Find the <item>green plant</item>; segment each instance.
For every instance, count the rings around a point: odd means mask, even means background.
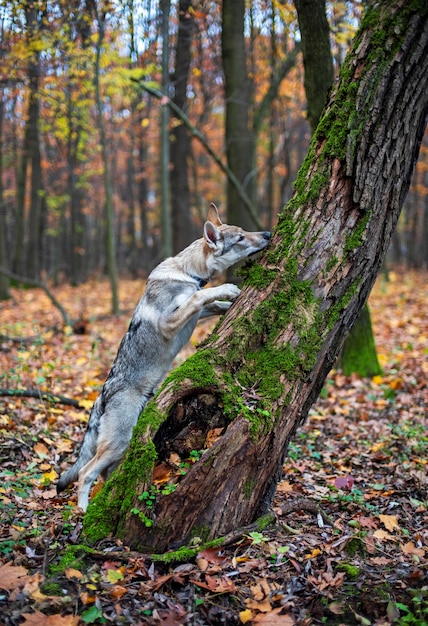
[[[410,589],[410,593],[412,596],[412,606],[410,607],[402,603],[396,603],[396,608],[404,615],[400,615],[397,624],[400,626],[408,625],[415,626],[426,626],[428,623],[428,588],[426,586],[420,589]]]
[[[269,539],[264,536],[263,533],[254,531],[249,533],[248,536],[251,539],[252,543],[251,545],[260,545],[265,542],[269,541]]]

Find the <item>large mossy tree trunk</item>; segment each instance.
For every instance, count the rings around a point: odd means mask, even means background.
[[[314,133],[324,108],[329,90],[334,80],[334,72],[333,61],[330,46],[330,31],[327,19],[325,0],[295,0],[302,43],[302,50],[305,75],[304,84],[307,102],[307,117]],[[378,361],[369,308],[365,304],[345,341],[337,363],[345,375],[349,375],[355,372],[362,376],[373,376],[382,372]]]
[[[253,520],[270,505],[289,441],[314,402],[348,332],[366,300],[381,265],[407,191],[424,130],[428,104],[428,10],[425,3],[383,0],[367,13],[315,135],[307,157],[299,173],[293,197],[280,216],[271,245],[259,264],[250,266],[242,293],[208,341],[166,380],[159,393],[142,414],[123,463],[90,505],[83,524],[86,537],[93,540],[112,532],[134,548],[160,552],[187,542],[194,534],[207,540]],[[187,456],[190,449],[204,448],[206,432],[221,427],[222,434],[168,495],[159,494],[155,502],[146,498],[151,489],[155,459],[169,458],[171,451]]]

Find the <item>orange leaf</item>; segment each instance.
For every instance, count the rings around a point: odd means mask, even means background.
[[[111,597],[118,599],[120,599],[123,595],[127,593],[127,589],[124,587],[119,585],[115,585],[112,590],[109,592]]]
[[[281,614],[281,611],[284,611],[283,607],[279,607],[274,609],[270,612],[266,614],[261,614],[256,616],[253,620],[253,624],[256,626],[260,625],[265,626],[294,626],[295,622],[294,618],[288,614]]]
[[[410,541],[400,546],[402,550],[405,554],[413,554],[420,557],[424,557],[425,553],[425,549],[423,548],[417,548],[413,542]]]
[[[395,529],[400,530],[397,517],[394,515],[385,515],[379,514],[379,518],[386,528],[387,530],[391,531],[391,532],[395,530]]]
[[[33,613],[25,613],[22,615],[25,619],[22,626],[77,626],[80,620],[79,616],[68,615],[64,616],[59,614],[51,615],[46,615],[38,610]]]
[[[0,567],[0,588],[9,591],[14,589],[19,586],[23,586],[30,578],[27,574],[27,569],[21,566],[13,566],[11,561],[10,563],[5,564]]]

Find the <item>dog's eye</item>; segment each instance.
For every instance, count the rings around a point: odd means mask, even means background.
[[[243,241],[245,238],[246,237],[242,234],[239,236],[237,241],[240,242],[238,241]]]

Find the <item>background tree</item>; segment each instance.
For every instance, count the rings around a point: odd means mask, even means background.
[[[160,118],[160,135],[161,139],[160,158],[160,164],[161,178],[160,182],[161,210],[162,238],[162,253],[164,258],[172,255],[173,248],[172,237],[170,195],[170,177],[169,173],[170,155],[169,132],[169,121],[170,117],[168,104],[163,102],[161,107]],[[169,30],[170,0],[160,0],[162,43],[162,59],[161,63],[162,79],[162,92],[167,99],[170,94],[169,57]]]
[[[94,15],[98,30],[95,48],[94,82],[95,86],[95,99],[97,111],[97,118],[102,158],[103,169],[104,191],[105,195],[104,202],[104,206],[106,245],[106,251],[107,269],[110,281],[112,294],[112,313],[116,315],[119,311],[118,284],[116,256],[115,233],[115,219],[113,205],[113,199],[112,182],[107,144],[107,140],[103,112],[102,98],[100,88],[100,67],[101,55],[105,34],[105,26],[109,9],[108,4],[104,4],[104,0],[99,3],[95,0],[88,0],[88,7]]]
[[[46,3],[35,4],[30,2],[22,2],[21,7],[24,17],[27,48],[29,52],[28,69],[27,75],[29,88],[28,109],[25,125],[24,142],[19,165],[18,178],[16,216],[16,231],[14,261],[14,268],[17,273],[22,275],[26,274],[30,277],[37,278],[40,272],[40,242],[42,227],[42,180],[39,129],[40,104],[39,99],[40,65],[40,33],[42,26],[43,16],[46,10]],[[30,203],[27,248],[25,256],[25,210],[26,190],[29,182],[30,192]]]
[[[383,0],[373,5],[367,13],[312,142],[310,150],[297,178],[295,194],[280,216],[272,243],[261,263],[248,269],[246,284],[236,305],[231,308],[214,334],[198,353],[168,378],[160,392],[142,414],[123,463],[90,506],[84,521],[88,537],[98,538],[111,532],[124,538],[129,546],[157,551],[186,542],[192,534],[209,539],[255,519],[271,502],[289,441],[316,398],[345,337],[366,300],[384,258],[405,197],[424,132],[428,107],[428,9],[424,3]],[[144,506],[144,493],[150,490],[154,460],[168,459],[171,451],[188,455],[188,449],[202,448],[207,431],[219,427],[223,433],[168,495],[160,496],[151,509]]]
[[[181,251],[196,238],[196,229],[193,223],[191,209],[191,201],[188,171],[189,167],[191,140],[188,130],[182,121],[175,117],[171,135],[170,153],[172,166],[170,175],[171,187],[171,212],[173,236],[173,253],[175,254]],[[175,52],[175,62],[173,82],[173,101],[182,111],[186,112],[187,92],[191,62],[191,54],[192,36],[195,30],[194,17],[194,10],[191,0],[180,0],[178,9],[179,15],[178,31]]]
[[[255,193],[254,158],[254,138],[250,130],[250,110],[253,104],[252,93],[252,87],[247,68],[247,56],[244,31],[245,0],[224,0],[222,7],[222,57],[225,81],[225,102],[226,106],[225,125],[225,137],[227,161],[229,167],[239,180],[250,199],[254,202]],[[246,208],[235,187],[228,180],[227,191],[227,215],[229,223],[240,224],[244,229],[251,230],[255,228],[255,224]]]

